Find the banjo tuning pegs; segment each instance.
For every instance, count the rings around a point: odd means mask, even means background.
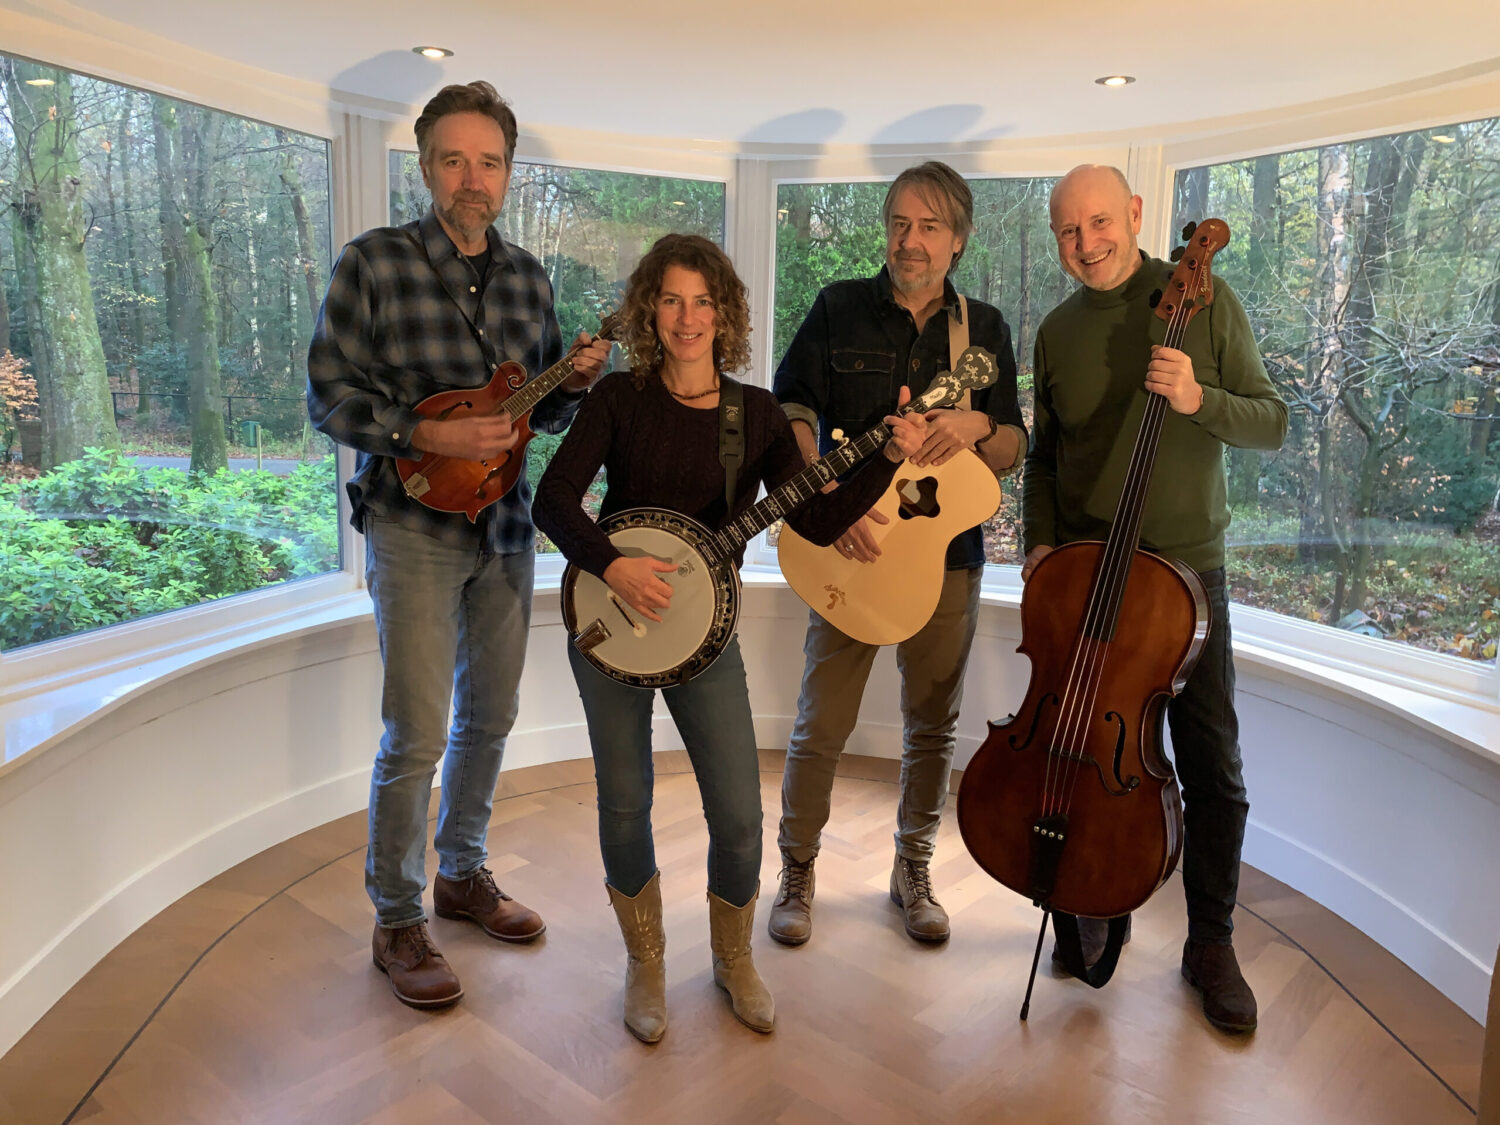
[[[1154,291],[1151,295],[1149,303],[1151,308],[1154,309],[1158,306],[1163,296],[1163,291],[1159,289]]]
[[[1197,228],[1196,222],[1189,222],[1182,229],[1182,239],[1185,243],[1192,238]]]

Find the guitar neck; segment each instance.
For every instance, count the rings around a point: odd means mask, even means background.
[[[880,423],[858,438],[844,443],[800,472],[712,535],[707,553],[712,565],[732,557],[752,537],[809,500],[827,484],[880,449],[890,437],[890,426]]]

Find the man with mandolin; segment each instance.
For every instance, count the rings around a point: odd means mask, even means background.
[[[400,1000],[419,1009],[451,1005],[463,994],[459,980],[430,937],[423,904],[427,810],[437,762],[445,759],[435,842],[439,858],[433,905],[441,916],[471,920],[501,942],[530,942],[545,930],[541,917],[500,891],[486,866],[486,833],[506,739],[515,717],[531,607],[534,547],[528,483],[493,488],[496,471],[480,475],[492,492],[470,513],[419,501],[430,480],[404,486],[397,461],[506,463],[530,427],[553,433],[565,427],[607,359],[610,343],[580,335],[557,391],[539,401],[528,419],[452,403],[435,412],[422,407],[432,397],[472,390],[476,401],[498,368],[518,366],[534,375],[565,360],[548,276],[533,257],[494,230],[511,176],[518,127],[511,109],[487,81],[445,87],[429,101],[414,125],[423,176],[433,204],[418,222],[368,231],[348,244],[335,265],[309,352],[308,411],[320,431],[358,451],[357,470],[348,485],[353,523],[365,536],[366,570],[384,666],[382,714],[385,730],[372,774],[365,884],[377,914],[371,954]]]
[[[1217,279],[1211,303],[1189,321],[1179,349],[1160,346],[1163,325],[1153,311],[1153,290],[1161,290],[1173,267],[1138,250],[1143,204],[1116,168],[1086,164],[1069,172],[1052,190],[1050,216],[1062,267],[1083,286],[1044,318],[1035,343],[1035,418],[1023,483],[1024,580],[1054,548],[1074,542],[1107,539],[1143,412],[1141,390],[1163,396],[1168,404],[1139,531],[1140,545],[1196,571],[1207,595],[1210,625],[1204,646],[1181,691],[1165,705],[1184,810],[1183,881],[1189,923],[1181,973],[1200,992],[1206,1017],[1222,1030],[1244,1032],[1257,1025],[1256,1001],[1239,968],[1230,937],[1248,803],[1242,777],[1225,572],[1225,530],[1228,524],[1223,447],[1279,449],[1287,429],[1288,411],[1266,374],[1247,316],[1230,288]],[[1079,919],[1085,965],[1099,958],[1105,941],[1103,920]]]
[[[983,349],[999,371],[994,384],[972,394],[971,409],[937,409],[927,413],[928,438],[910,463],[939,466],[964,450],[974,450],[989,469],[999,474],[1016,467],[1027,442],[1017,402],[1015,363],[1009,327],[996,308],[961,298],[948,278],[961,257],[973,226],[973,197],[963,178],[947,165],[935,161],[908,168],[894,180],[885,198],[886,264],[875,277],[837,282],[821,291],[776,371],[774,387],[808,463],[833,447],[839,430],[855,433],[892,411],[903,384],[919,395],[968,348]],[[943,585],[934,614],[924,627],[898,646],[904,725],[900,800],[890,892],[909,936],[918,941],[943,941],[949,937],[949,918],[932,893],[930,861],[948,789],[963,677],[974,632],[985,556],[981,531],[975,526],[947,543]],[[783,862],[779,891],[769,918],[769,933],[783,944],[800,945],[810,938],[815,860],[828,816],[836,765],[857,720],[861,698],[878,646],[853,639],[813,609],[805,641],[806,660],[796,723],[789,742],[783,785],[779,841]],[[889,521],[874,509],[837,540],[836,547],[849,558],[872,564],[881,554],[868,520]]]

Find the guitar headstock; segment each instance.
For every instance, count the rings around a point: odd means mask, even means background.
[[[959,402],[966,391],[981,389],[992,385],[998,377],[998,367],[993,356],[983,349],[971,346],[961,354],[953,370],[938,373],[924,393],[911,401],[905,409],[926,411],[951,406]]]
[[[1184,245],[1173,251],[1172,260],[1178,263],[1167,283],[1165,291],[1154,296],[1155,316],[1170,322],[1181,310],[1183,327],[1194,314],[1213,301],[1213,281],[1210,265],[1215,254],[1229,244],[1232,234],[1222,219],[1212,218],[1195,224],[1190,222],[1183,230]]]

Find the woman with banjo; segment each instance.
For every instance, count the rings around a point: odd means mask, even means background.
[[[737,384],[726,373],[748,365],[749,310],[745,288],[722,249],[698,236],[666,235],[650,249],[630,278],[624,302],[622,345],[634,370],[607,375],[588,397],[538,487],[533,518],[575,567],[607,584],[615,610],[609,626],[627,632],[671,618],[674,587],[692,569],[647,553],[623,554],[581,508],[582,497],[602,464],[608,479],[600,518],[643,506],[684,515],[706,528],[719,527],[750,508],[762,483],[774,490],[805,469],[785,414],[768,390]],[[736,640],[730,639],[717,659],[661,689],[697,774],[709,832],[708,897],[715,982],[728,993],[736,1017],[759,1032],[772,1030],[775,1006],[751,959],[750,940],[761,865],[762,825],[759,769],[744,666]],[[596,772],[600,837],[607,887],[629,953],[623,1014],[630,1032],[649,1044],[660,1039],[666,1028],[661,892],[651,833],[652,770],[650,736],[654,686],[636,686],[605,674],[572,643],[568,652],[586,715]],[[813,494],[788,517],[802,535],[824,545],[833,541],[883,494],[900,462],[920,448],[926,432],[923,415],[914,412],[886,418],[890,439],[837,489]],[[728,486],[725,461],[738,468]]]

